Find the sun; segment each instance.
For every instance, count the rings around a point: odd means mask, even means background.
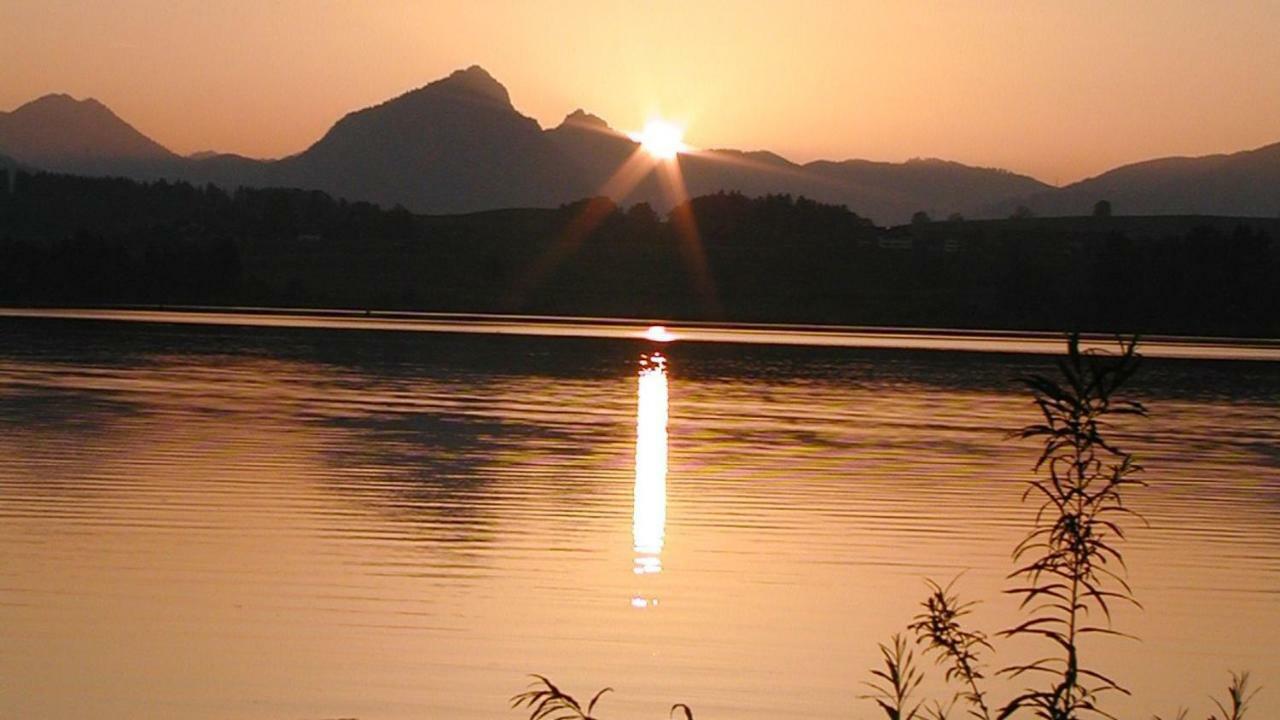
[[[631,138],[640,144],[642,149],[651,156],[657,159],[666,160],[673,159],[679,153],[688,149],[683,140],[684,129],[678,125],[662,119],[650,119],[639,133],[631,133]]]

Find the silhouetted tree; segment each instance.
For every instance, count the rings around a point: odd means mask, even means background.
[[[642,202],[633,205],[626,211],[627,220],[642,226],[651,227],[655,225],[660,221],[658,215],[648,202]]]
[[[269,230],[272,234],[282,237],[289,237],[294,235],[297,230],[296,218],[289,196],[284,194],[273,194],[268,196],[264,214],[264,219]]]
[[[911,225],[922,225],[930,223],[932,220],[928,213],[925,210],[915,211],[911,217]]]
[[[412,236],[414,228],[413,216],[406,208],[398,204],[387,213],[384,228],[388,238],[404,240]]]
[[[1035,217],[1035,213],[1026,205],[1018,205],[1010,217],[1016,219],[1027,219]]]
[[[1112,206],[1109,200],[1099,200],[1093,207],[1093,217],[1111,217],[1112,213]]]
[[[948,222],[956,223],[963,222],[965,219],[961,213],[957,212],[953,212],[947,218]]]

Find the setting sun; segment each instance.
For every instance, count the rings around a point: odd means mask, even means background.
[[[660,119],[653,119],[648,121],[642,131],[631,134],[632,139],[640,143],[642,149],[654,158],[667,160],[672,159],[679,153],[685,151],[687,147],[683,141],[684,128],[671,122]]]

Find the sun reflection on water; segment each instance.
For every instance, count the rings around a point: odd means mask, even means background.
[[[668,398],[668,381],[665,357],[658,352],[641,357],[638,381],[637,428],[633,524],[633,542],[636,555],[633,570],[638,575],[661,573],[661,554],[665,534],[666,501]]]

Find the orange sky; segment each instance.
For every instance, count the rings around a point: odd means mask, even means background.
[[[654,111],[687,121],[693,146],[773,150],[798,161],[855,157],[897,161],[916,156],[934,156],[1032,174],[1047,182],[1070,182],[1123,163],[1163,155],[1232,151],[1280,141],[1280,3],[1163,0],[1114,2],[730,2],[486,1],[449,3],[397,2],[115,0],[111,3],[5,0],[0,5],[0,110],[52,91],[99,98],[147,135],[179,152],[213,149],[255,156],[279,156],[303,150],[343,114],[435,80],[460,67],[479,63],[507,86],[518,109],[549,127],[580,105],[622,129],[636,129]]]

